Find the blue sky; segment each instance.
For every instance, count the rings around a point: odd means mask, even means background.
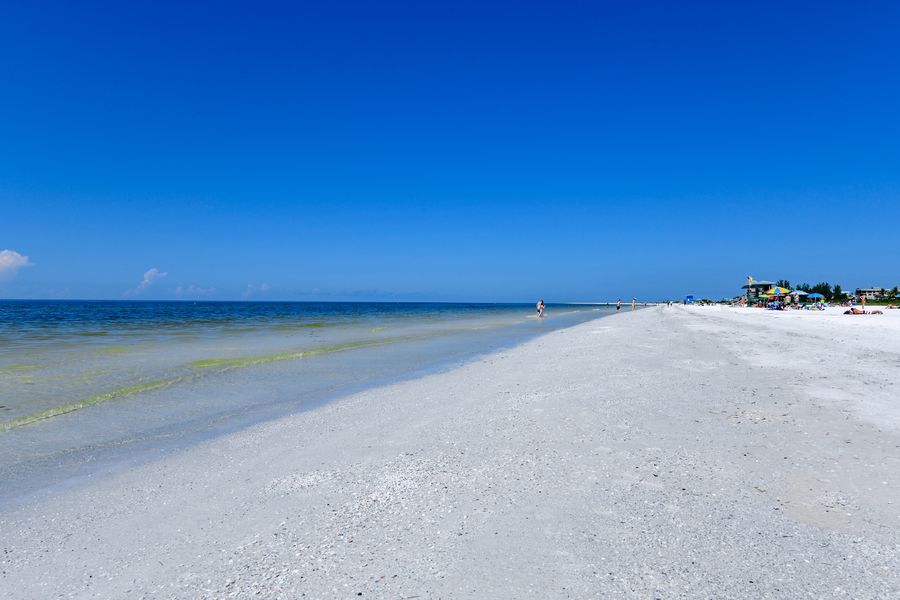
[[[737,294],[745,277],[838,282],[847,287],[900,284],[900,36],[900,9],[896,3],[562,3],[348,3],[58,3],[6,2],[0,31],[0,252],[0,297],[287,299],[554,301]]]

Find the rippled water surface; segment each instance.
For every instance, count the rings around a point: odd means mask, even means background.
[[[550,305],[545,319],[536,320],[532,305],[502,304],[205,302],[0,301],[0,485],[0,499],[91,473],[99,466],[144,457],[166,448],[307,408],[327,399],[372,385],[443,367],[553,329],[569,326],[604,314],[608,309],[578,305]]]

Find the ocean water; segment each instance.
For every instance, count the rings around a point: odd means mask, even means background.
[[[546,319],[536,319],[533,305],[515,304],[234,302],[0,301],[0,503],[21,500],[56,486],[70,484],[265,420],[304,410],[334,398],[372,386],[453,366],[479,354],[512,345],[534,336],[601,316],[610,309],[584,305],[548,305]]]

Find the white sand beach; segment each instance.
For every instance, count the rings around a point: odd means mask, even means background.
[[[204,443],[125,472],[95,478],[0,515],[0,595],[9,598],[586,598],[897,598],[900,588],[900,310],[867,316],[677,305],[629,311],[558,331],[446,372],[359,393],[313,410]]]

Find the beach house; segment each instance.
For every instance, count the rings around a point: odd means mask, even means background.
[[[755,280],[741,287],[747,292],[745,292],[748,304],[753,304],[761,300],[765,299],[762,295],[764,292],[774,286],[774,282],[763,280]]]

